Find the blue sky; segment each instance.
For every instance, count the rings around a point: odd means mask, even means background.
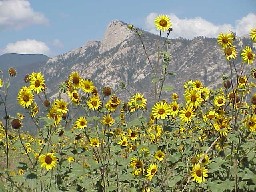
[[[23,53],[40,53],[45,54],[51,57],[61,54],[81,46],[90,40],[102,40],[106,27],[113,20],[117,19],[134,25],[152,33],[156,33],[153,21],[158,14],[165,14],[170,15],[173,26],[173,31],[170,38],[182,37],[190,39],[199,35],[211,37],[216,37],[218,33],[231,30],[242,36],[246,35],[250,28],[256,28],[256,0],[165,0],[161,1],[151,0],[129,0],[125,1],[119,0],[29,0],[0,0],[0,55],[6,53],[12,52]]]

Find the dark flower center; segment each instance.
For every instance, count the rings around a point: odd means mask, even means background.
[[[45,158],[45,163],[47,164],[51,164],[53,160],[51,157],[52,156],[47,155]]]
[[[161,19],[159,22],[159,25],[163,27],[166,27],[167,25],[167,21],[165,19]]]
[[[163,109],[159,109],[158,111],[159,112],[157,113],[161,115],[165,113],[165,110]]]
[[[201,170],[197,170],[196,173],[197,176],[200,177],[202,176],[202,174]]]

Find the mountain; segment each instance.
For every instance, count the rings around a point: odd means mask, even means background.
[[[81,47],[66,53],[50,59],[41,69],[49,83],[50,90],[56,90],[59,84],[67,79],[68,75],[73,71],[78,71],[82,77],[90,79],[98,86],[110,86],[116,91],[121,83],[124,83],[131,93],[140,92],[144,93],[148,97],[152,97],[153,88],[151,83],[152,77],[152,68],[148,61],[140,39],[134,32],[129,29],[126,23],[119,21],[112,21],[108,26],[102,41],[90,41]],[[183,88],[183,83],[191,79],[200,79],[206,85],[210,87],[215,87],[222,82],[222,78],[223,74],[229,74],[229,67],[224,56],[222,51],[219,47],[215,38],[197,37],[191,40],[181,38],[177,39],[167,39],[141,30],[142,33],[141,38],[144,44],[147,53],[153,66],[157,65],[156,69],[159,74],[161,71],[161,64],[159,65],[157,61],[158,47],[162,48],[166,48],[171,55],[171,59],[167,70],[177,75],[166,77],[166,85],[172,86],[174,91],[182,94]],[[126,90],[119,90],[119,95],[124,98],[130,95]],[[162,97],[166,98],[171,94],[166,92]],[[167,45],[163,46],[166,41]]]

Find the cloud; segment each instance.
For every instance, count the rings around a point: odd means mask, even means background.
[[[244,17],[240,20],[237,20],[236,23],[236,32],[238,36],[247,36],[252,28],[256,28],[256,14],[250,13],[248,15]]]
[[[231,26],[233,25],[229,24],[216,25],[200,17],[193,18],[187,19],[188,18],[183,19],[179,18],[174,14],[169,14],[173,27],[172,25],[173,30],[171,33],[171,37],[174,38],[181,37],[191,39],[197,36],[216,37],[217,37],[219,33],[232,31],[237,33],[237,35],[242,36],[246,35],[252,27],[256,27],[256,15],[251,13],[244,17],[240,20],[236,21],[236,26]],[[154,22],[155,17],[159,14],[156,13],[151,13],[147,16],[146,21],[146,28],[151,32],[156,34],[160,33],[155,29]]]
[[[57,48],[63,48],[64,46],[62,42],[60,42],[62,41],[58,39],[54,39],[52,43],[53,46]]]
[[[44,15],[38,12],[36,12],[32,9],[28,0],[3,0],[1,1],[0,2],[0,28],[9,29],[19,29],[29,25],[36,24],[44,24],[48,23],[48,22]]]
[[[27,40],[19,41],[18,41],[14,43],[10,43],[4,48],[3,52],[6,53],[11,53],[28,54],[43,54],[47,55],[49,53],[49,49],[47,45],[43,42],[32,39],[25,39]]]

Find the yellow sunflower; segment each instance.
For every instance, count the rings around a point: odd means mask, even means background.
[[[87,127],[87,121],[85,117],[80,117],[76,120],[75,125],[75,127],[79,129],[83,129]]]
[[[151,181],[153,177],[156,173],[158,169],[158,166],[155,164],[150,164],[147,170],[147,174],[146,175],[147,179]]]
[[[88,79],[84,79],[83,81],[82,79],[81,85],[81,89],[86,93],[92,93],[95,87],[92,81]]]
[[[99,147],[100,146],[100,142],[98,138],[90,138],[90,145],[93,147]]]
[[[252,116],[246,118],[244,122],[245,126],[252,132],[256,132],[256,115],[252,115]]]
[[[58,109],[54,107],[52,108],[51,108],[47,115],[47,117],[54,120],[54,124],[57,125],[61,122],[62,118],[62,113],[61,113],[56,110]]]
[[[76,88],[80,88],[82,79],[81,78],[79,74],[77,73],[79,72],[72,72],[69,76],[68,82],[72,85],[72,87]]]
[[[3,81],[4,80],[0,79],[0,88],[3,87]]]
[[[87,102],[88,108],[92,110],[98,110],[101,106],[102,103],[98,95],[94,95],[90,97]]]
[[[118,144],[123,147],[127,147],[129,143],[128,142],[128,138],[126,136],[122,136],[119,141]]]
[[[167,115],[170,115],[170,108],[168,104],[167,103],[167,102],[162,101],[160,102],[155,103],[155,104],[152,108],[152,114],[155,119],[165,119],[169,116]]]
[[[45,90],[45,80],[43,74],[41,72],[37,73],[33,72],[29,77],[30,83],[30,89],[36,93],[38,94],[39,93]]]
[[[252,51],[251,47],[247,46],[242,50],[242,53],[241,54],[243,62],[248,64],[252,64],[255,58],[255,55]]]
[[[189,106],[196,108],[201,105],[201,104],[203,101],[203,99],[201,97],[201,92],[197,89],[187,89],[185,92],[186,105],[187,104]]]
[[[251,28],[250,34],[250,38],[251,36],[252,41],[256,42],[256,28],[252,29]]]
[[[217,95],[214,99],[214,105],[218,107],[220,107],[224,105],[225,105],[226,99],[224,95]]]
[[[74,102],[76,104],[78,104],[80,102],[80,98],[79,94],[77,90],[72,90],[74,91],[69,91],[67,92],[69,97],[73,103]]]
[[[170,114],[172,117],[176,117],[178,115],[179,109],[179,105],[176,100],[172,102],[171,102],[169,106],[170,106]]]
[[[58,110],[56,111],[63,114],[66,114],[68,111],[68,106],[67,102],[62,99],[56,99],[54,102],[54,108]]]
[[[55,153],[48,153],[44,155],[40,155],[39,160],[40,164],[41,162],[41,167],[47,168],[46,169],[47,171],[52,169],[53,168],[57,165],[57,159],[55,155],[53,154]]]
[[[156,151],[156,152],[154,156],[158,161],[163,161],[164,157],[165,157],[165,153],[160,150]]]
[[[155,25],[155,26],[157,29],[158,30],[162,31],[166,31],[170,29],[172,25],[171,20],[170,22],[170,17],[167,15],[160,15],[156,17],[154,21]]]
[[[225,33],[227,34],[220,33],[217,38],[217,41],[220,46],[222,46],[222,48],[224,48],[228,47],[232,45],[234,39],[234,35],[231,33]]]
[[[19,103],[22,107],[27,108],[32,104],[34,100],[34,96],[30,88],[29,88],[25,86],[21,88],[18,94],[17,98]]]
[[[105,115],[104,115],[101,121],[103,125],[112,126],[115,122],[115,121],[111,115],[109,114]]]
[[[221,136],[227,136],[227,135],[230,130],[231,129],[229,123],[230,125],[230,120],[224,117],[220,117],[222,116],[219,117],[216,119],[214,124],[213,125],[216,131],[218,131]]]
[[[195,115],[193,111],[193,108],[189,106],[185,108],[181,110],[180,109],[180,113],[179,117],[180,117],[182,122],[188,122],[192,121],[193,117],[195,117]]]
[[[140,175],[143,171],[143,162],[137,158],[136,157],[132,157],[130,163],[130,167],[134,168],[133,169],[132,173],[135,177],[136,176]]]
[[[226,57],[226,58],[228,61],[232,59],[235,59],[237,57],[237,53],[236,48],[235,46],[229,46],[224,48],[224,53]]]
[[[195,164],[192,169],[191,176],[193,177],[193,181],[196,181],[197,183],[201,183],[206,181],[206,179],[204,178],[208,177],[208,169],[207,169],[199,164]]]
[[[121,102],[120,97],[119,99],[116,95],[112,95],[110,99],[108,101],[105,106],[108,111],[112,112],[116,111],[117,108]]]
[[[147,100],[148,99],[145,99],[144,95],[140,93],[136,93],[136,94],[132,96],[132,97],[128,103],[129,106],[134,106],[136,110],[137,109],[144,109],[146,108]]]

